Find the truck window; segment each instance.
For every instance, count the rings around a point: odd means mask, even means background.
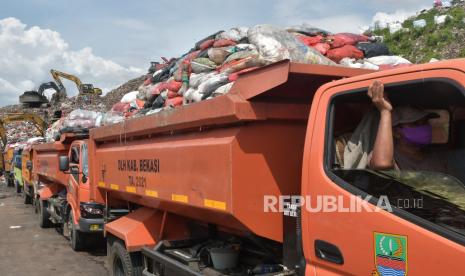
[[[81,148],[82,158],[82,173],[86,176],[88,176],[88,149],[87,144],[83,144]]]
[[[438,115],[429,115],[421,118],[431,131],[430,143],[419,146],[414,139],[408,140],[403,128],[407,129],[406,124],[396,123],[393,115],[392,127],[394,151],[392,167],[382,168],[374,168],[371,163],[380,121],[380,112],[373,104],[371,98],[367,96],[367,89],[356,91],[349,91],[335,95],[332,100],[328,116],[326,157],[326,171],[337,184],[356,195],[372,195],[375,203],[382,196],[387,196],[394,214],[442,235],[455,240],[465,241],[465,147],[463,142],[465,131],[465,97],[461,86],[449,80],[435,79],[387,86],[383,89],[393,108],[392,114],[406,105],[427,112],[433,112]],[[401,145],[408,142],[417,147],[425,156],[433,151],[437,159],[422,165],[423,159],[413,162],[409,159],[401,160],[396,153]],[[440,163],[445,166],[435,166]]]
[[[78,182],[79,182],[79,165],[80,153],[79,146],[74,146],[71,148],[70,165],[70,172],[75,180]]]

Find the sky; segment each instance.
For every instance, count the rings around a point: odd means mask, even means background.
[[[0,106],[18,103],[18,96],[26,90],[37,89],[41,83],[51,81],[49,70],[54,69],[78,75],[84,83],[91,83],[107,92],[130,79],[144,74],[149,66],[149,61],[159,61],[161,57],[177,57],[186,52],[199,40],[215,32],[237,26],[252,26],[258,24],[270,24],[283,27],[307,23],[334,32],[358,32],[362,26],[369,26],[375,21],[387,22],[402,20],[424,8],[432,6],[433,0],[245,0],[226,1],[212,0],[81,0],[77,1],[63,0],[0,0],[1,5],[0,14]],[[73,83],[64,81],[69,95],[75,95],[77,91]]]

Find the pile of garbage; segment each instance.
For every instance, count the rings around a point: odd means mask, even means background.
[[[194,47],[179,58],[162,58],[163,62],[152,62],[146,75],[133,80],[114,90],[106,96],[109,100],[105,103],[96,101],[91,105],[82,104],[78,106],[66,102],[61,105],[66,116],[53,124],[49,129],[46,136],[47,141],[55,140],[62,132],[77,129],[86,129],[120,122],[129,117],[148,115],[164,110],[205,100],[228,93],[234,83],[240,75],[272,63],[286,59],[298,63],[343,66],[376,70],[383,70],[412,65],[409,61],[397,56],[391,56],[388,49],[380,38],[348,33],[333,34],[327,31],[306,25],[296,26],[285,29],[278,28],[270,25],[257,25],[253,27],[237,27],[215,33],[195,43]],[[108,103],[117,101],[108,112],[100,112],[108,109]]]
[[[24,121],[22,122],[13,122],[4,126],[6,131],[7,139],[8,143],[9,143],[13,144],[21,142],[25,142],[32,136],[34,136],[39,134],[35,127],[33,123]]]
[[[115,104],[111,110],[127,117],[156,113],[166,109],[197,102],[215,97],[227,93],[240,75],[258,68],[281,60],[288,59],[292,62],[311,64],[316,64],[380,70],[409,66],[410,62],[400,57],[390,56],[389,49],[376,37],[347,33],[333,34],[327,31],[306,25],[297,26],[285,29],[278,28],[268,25],[258,25],[250,28],[244,27],[236,27],[228,30],[215,33],[197,42],[192,49],[180,57],[169,59],[163,58],[163,62],[152,62],[143,84],[137,89],[124,95],[119,103]]]

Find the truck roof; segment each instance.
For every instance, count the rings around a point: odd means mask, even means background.
[[[100,141],[116,139],[124,139],[130,136],[145,135],[219,125],[231,124],[249,121],[273,119],[300,120],[307,119],[313,95],[322,84],[335,80],[374,72],[372,70],[358,69],[344,67],[293,63],[285,60],[252,71],[240,76],[233,86],[228,94],[211,99],[146,116],[127,120],[117,124],[91,129],[90,136],[96,141]],[[289,108],[291,104],[294,108]]]

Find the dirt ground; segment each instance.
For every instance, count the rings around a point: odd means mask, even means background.
[[[28,275],[42,275],[46,276],[55,275],[108,275],[108,271],[105,265],[106,254],[104,243],[95,246],[88,251],[80,252],[74,252],[68,244],[68,240],[58,233],[56,229],[52,228],[46,229],[41,229],[38,224],[37,216],[34,212],[32,205],[25,205],[21,196],[16,195],[12,188],[7,188],[4,182],[0,182],[0,275],[13,275],[17,276]]]

